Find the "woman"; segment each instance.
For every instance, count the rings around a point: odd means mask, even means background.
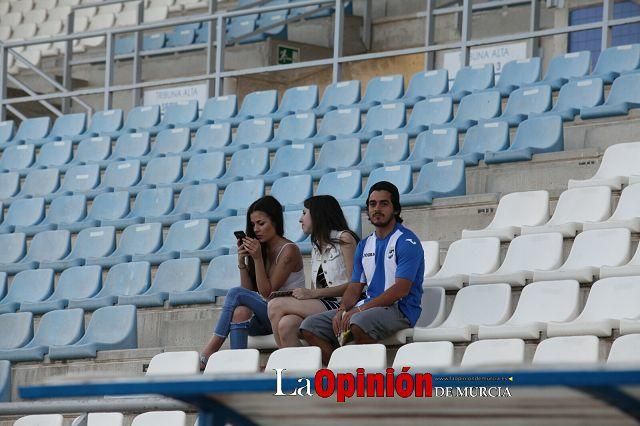
[[[341,297],[351,280],[354,254],[358,239],[357,235],[350,230],[339,203],[333,196],[323,195],[309,198],[304,203],[304,208],[300,221],[303,232],[311,234],[312,250],[312,289],[298,288],[293,291],[292,297],[275,298],[268,303],[269,318],[276,342],[280,348],[299,345],[298,329],[303,319],[310,315],[337,308]]]
[[[304,286],[303,260],[297,245],[283,237],[284,231],[283,209],[280,203],[272,196],[265,196],[252,203],[247,213],[246,237],[238,241],[238,266],[240,270],[241,286],[231,289],[227,294],[221,314],[212,337],[201,354],[201,361],[204,367],[210,355],[220,349],[226,338],[230,335],[230,345],[232,349],[247,348],[248,335],[266,335],[272,332],[267,313],[267,299],[271,293],[280,290],[291,290]]]

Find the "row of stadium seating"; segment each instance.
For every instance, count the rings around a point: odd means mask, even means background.
[[[131,421],[131,426],[154,426],[160,424],[164,426],[187,426],[187,415],[181,411],[154,411],[152,412],[146,412],[138,415]],[[71,425],[76,426],[83,425],[82,421],[85,420],[88,426],[98,426],[102,425],[115,426],[123,426],[126,424],[122,413],[116,412],[89,413],[86,417],[81,416],[74,419]],[[62,426],[65,424],[63,415],[58,414],[41,414],[37,415],[22,416],[14,424],[14,426]],[[198,426],[197,420],[194,426]]]

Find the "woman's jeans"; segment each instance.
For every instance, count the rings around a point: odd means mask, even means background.
[[[254,291],[241,287],[236,287],[229,290],[226,296],[221,315],[215,328],[214,334],[224,339],[230,335],[230,345],[231,349],[243,349],[247,348],[248,335],[266,335],[272,333],[271,325],[267,313],[267,302],[261,295]],[[253,312],[252,319],[238,323],[232,323],[233,313],[238,306],[245,306]]]

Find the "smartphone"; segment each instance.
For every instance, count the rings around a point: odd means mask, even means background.
[[[244,231],[235,231],[234,233],[235,237],[239,240],[246,238],[246,235]]]

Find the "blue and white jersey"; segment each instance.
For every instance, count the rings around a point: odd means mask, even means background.
[[[398,301],[399,308],[414,327],[421,313],[422,286],[424,271],[424,255],[420,241],[414,233],[398,223],[386,238],[380,239],[373,233],[358,244],[355,254],[352,281],[367,284],[367,300],[361,301],[358,305],[365,303],[381,294],[395,283],[398,278],[407,279],[413,283],[409,294]]]

